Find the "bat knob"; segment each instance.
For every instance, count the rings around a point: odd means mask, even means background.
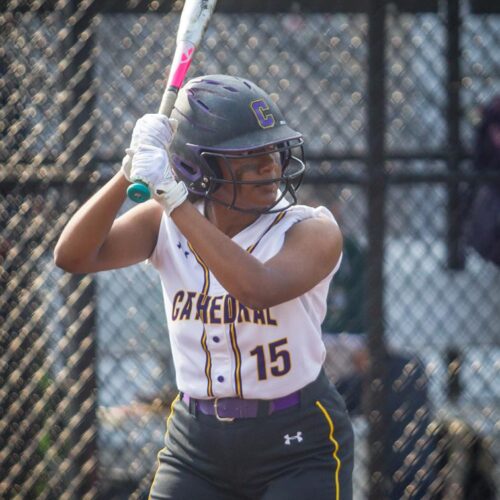
[[[127,188],[127,195],[129,199],[136,203],[142,203],[150,199],[151,195],[148,186],[144,183],[140,182],[136,182]]]

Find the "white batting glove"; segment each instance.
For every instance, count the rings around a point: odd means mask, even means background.
[[[134,151],[132,157],[130,173],[131,178],[144,182],[154,194],[154,197],[162,206],[167,215],[170,215],[174,209],[184,202],[188,195],[188,191],[184,183],[176,181],[170,166],[167,151],[163,148],[150,145],[144,145],[140,144]]]
[[[129,147],[126,151],[126,155],[123,159],[121,169],[127,180],[131,182],[138,180],[131,175],[132,159],[135,151],[139,145],[147,145],[162,149],[167,150],[171,143],[178,124],[176,120],[167,118],[164,114],[146,114],[137,121],[134,127],[132,134],[131,142]]]

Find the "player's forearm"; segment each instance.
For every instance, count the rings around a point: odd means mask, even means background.
[[[54,257],[56,265],[70,272],[85,272],[91,262],[96,257],[110,230],[114,220],[126,197],[126,189],[129,184],[122,174],[118,173],[83,205],[72,217],[61,234],[54,250]]]
[[[267,269],[260,261],[237,245],[227,236],[220,231],[210,222],[200,214],[192,204],[185,202],[173,211],[171,216],[177,226],[194,248],[196,252],[227,291],[241,302],[249,307],[258,309],[275,305],[269,302],[273,300],[272,281]]]

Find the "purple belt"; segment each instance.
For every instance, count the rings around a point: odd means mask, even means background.
[[[186,394],[182,394],[182,399],[188,407],[191,413],[195,414],[199,412],[205,415],[216,416],[218,420],[225,421],[231,421],[237,418],[252,418],[269,415],[293,407],[298,406],[300,402],[300,392],[298,391],[286,396],[271,400],[247,399],[234,398],[196,399],[192,398]]]

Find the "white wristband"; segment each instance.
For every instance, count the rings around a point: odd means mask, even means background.
[[[121,166],[121,170],[126,179],[130,182],[134,182],[131,177],[132,161],[134,152],[132,149],[128,148],[126,150],[126,154],[122,160]]]

